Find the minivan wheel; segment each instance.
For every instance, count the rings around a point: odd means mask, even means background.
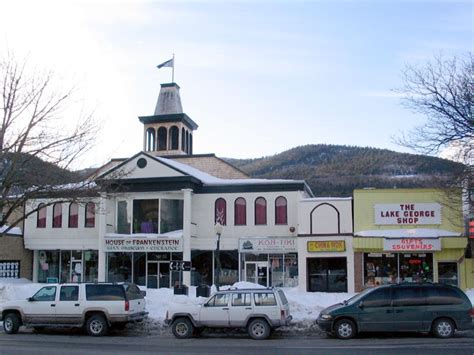
[[[17,314],[13,313],[9,313],[4,317],[3,322],[3,326],[5,333],[10,334],[15,334],[18,332],[20,325],[20,320]]]
[[[354,322],[348,319],[342,319],[338,321],[337,321],[335,325],[335,332],[336,336],[340,339],[349,339],[353,338],[356,334],[356,326]]]
[[[455,327],[454,323],[450,319],[444,318],[440,318],[442,319],[438,319],[433,323],[432,330],[434,335],[439,338],[449,338],[453,336],[454,335]]]
[[[248,326],[248,333],[250,337],[256,340],[260,340],[265,339],[269,337],[271,331],[270,327],[268,323],[265,319],[259,318],[251,321]]]
[[[102,336],[108,333],[108,326],[107,322],[103,316],[98,314],[97,314],[92,316],[87,320],[86,327],[87,333],[92,336]]]
[[[190,320],[186,318],[178,318],[177,320],[173,322],[172,327],[172,331],[175,337],[180,339],[189,338],[193,335],[194,329],[194,327]]]

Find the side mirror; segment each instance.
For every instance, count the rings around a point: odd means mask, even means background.
[[[204,303],[203,306],[204,307],[209,307],[208,303]]]
[[[146,295],[146,291],[141,290],[140,293],[141,296],[145,297]]]
[[[34,302],[36,300],[32,297],[30,297],[26,299],[28,300],[26,301],[30,302]]]
[[[364,304],[362,300],[358,305],[358,308],[363,309],[364,308]]]

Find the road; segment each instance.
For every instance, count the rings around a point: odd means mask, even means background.
[[[19,334],[13,335],[8,335],[0,331],[0,355],[54,355],[58,354],[79,355],[111,354],[115,355],[130,354],[144,355],[149,354],[244,354],[248,355],[285,354],[297,355],[302,354],[348,354],[352,355],[379,354],[389,355],[396,354],[444,354],[459,354],[474,355],[474,331],[460,332],[452,339],[443,340],[434,338],[428,335],[418,334],[398,334],[392,335],[364,334],[354,339],[345,341],[329,338],[319,333],[288,334],[275,332],[269,340],[257,341],[248,338],[246,334],[238,331],[214,333],[206,331],[201,337],[182,340],[176,339],[166,330],[153,334],[140,334],[132,329],[128,329],[122,332],[114,332],[109,336],[98,338],[89,337],[78,331],[48,331],[37,333],[27,330],[21,330]]]

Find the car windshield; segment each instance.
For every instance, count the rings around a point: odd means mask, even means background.
[[[357,302],[367,294],[373,291],[375,289],[371,288],[368,288],[363,291],[346,300],[343,301],[344,304],[353,304]]]

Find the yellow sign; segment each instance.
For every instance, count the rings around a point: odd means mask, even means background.
[[[307,248],[308,252],[338,252],[345,251],[345,241],[309,241],[307,244]]]

